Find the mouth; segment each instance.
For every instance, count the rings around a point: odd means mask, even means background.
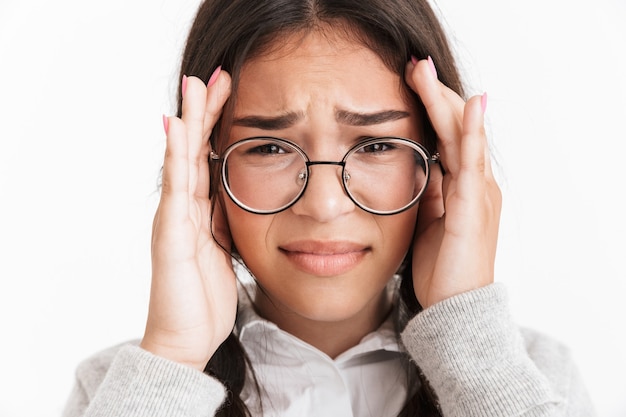
[[[345,274],[357,266],[372,249],[365,245],[344,241],[340,242],[298,241],[279,247],[282,254],[294,265],[296,269],[308,274],[321,277],[330,277]]]

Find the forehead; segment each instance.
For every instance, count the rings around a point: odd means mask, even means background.
[[[293,34],[275,39],[263,53],[247,61],[241,71],[235,113],[248,112],[252,111],[256,113],[275,112],[297,109],[303,111],[312,105],[345,106],[364,111],[376,110],[382,107],[397,107],[399,103],[405,103],[407,95],[399,75],[389,69],[378,55],[353,36],[349,36],[343,31],[335,31],[327,29]]]

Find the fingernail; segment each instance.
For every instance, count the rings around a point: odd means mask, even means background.
[[[487,106],[487,94],[485,91],[481,97],[481,104],[482,112],[485,113]]]
[[[183,98],[185,97],[187,86],[187,76],[185,75],[184,74],[182,78],[181,93]]]
[[[438,76],[436,68],[432,59],[431,56],[428,56],[427,60],[432,73],[435,78],[438,78]]]
[[[411,55],[411,61],[413,65],[416,65],[418,62],[418,60],[415,56]]]
[[[167,135],[169,128],[169,120],[167,116],[166,115],[162,115],[162,117],[163,127],[166,134]]]
[[[210,78],[207,84],[208,87],[211,87],[216,82],[219,75],[221,71],[221,66],[218,66],[213,73]]]

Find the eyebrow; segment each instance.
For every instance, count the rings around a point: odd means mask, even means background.
[[[393,110],[387,110],[378,112],[370,113],[353,112],[345,110],[337,110],[335,113],[336,120],[341,123],[352,126],[367,126],[376,125],[409,117],[409,113],[405,111]]]
[[[234,125],[253,128],[257,128],[263,130],[278,130],[285,129],[292,126],[304,117],[304,113],[291,112],[276,116],[248,116],[234,119],[233,122]]]
[[[335,110],[335,118],[339,123],[352,126],[367,126],[376,125],[409,117],[411,114],[405,111],[393,110],[387,110],[371,113],[354,112],[345,110]],[[233,124],[238,126],[254,128],[265,130],[279,130],[289,128],[305,117],[304,114],[297,112],[291,112],[276,116],[247,116],[233,119]]]

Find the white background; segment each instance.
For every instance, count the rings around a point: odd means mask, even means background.
[[[79,361],[97,350],[142,334],[149,291],[149,236],[151,219],[157,202],[156,184],[164,147],[160,114],[172,112],[180,50],[198,0],[88,1],[0,0],[0,416],[59,416],[73,382],[73,371]],[[626,292],[626,215],[624,162],[626,109],[626,1],[569,1],[439,0],[473,93],[489,92],[488,123],[505,199],[496,278],[509,286],[514,314],[519,323],[550,333],[570,346],[601,416],[626,417],[624,296]]]

